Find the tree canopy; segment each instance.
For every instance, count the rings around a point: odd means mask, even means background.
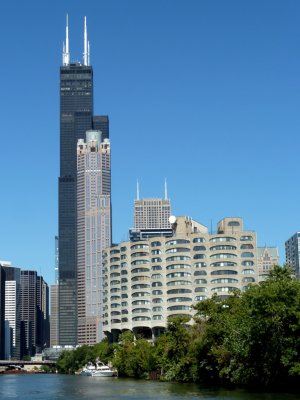
[[[224,300],[215,295],[211,299],[203,300],[194,306],[196,314],[191,325],[188,317],[180,316],[170,318],[165,332],[152,343],[142,338],[136,337],[130,331],[122,333],[117,344],[109,345],[106,340],[92,347],[84,346],[72,352],[65,352],[58,361],[58,369],[63,372],[73,373],[89,361],[94,362],[97,357],[104,362],[111,362],[121,376],[146,377],[152,371],[156,371],[163,380],[188,382],[199,381],[249,386],[273,387],[292,385],[300,376],[300,282],[293,276],[289,267],[275,266],[267,280],[258,284],[251,284],[245,292],[236,291]]]

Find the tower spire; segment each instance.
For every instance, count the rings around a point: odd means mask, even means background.
[[[139,182],[137,179],[137,200],[139,200]]]
[[[66,16],[66,43],[63,43],[63,65],[68,66],[70,63],[69,43],[69,39],[68,24],[68,13]]]
[[[165,177],[165,200],[167,200],[167,180]]]
[[[84,45],[83,60],[83,64],[86,66],[88,66],[90,62],[89,57],[90,59],[90,51],[89,53],[90,46],[89,42],[87,38],[87,32],[86,15],[84,18]]]

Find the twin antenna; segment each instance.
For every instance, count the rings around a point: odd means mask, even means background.
[[[168,199],[167,194],[167,180],[165,177],[164,188],[164,199],[166,200]],[[137,179],[137,196],[136,200],[140,200],[140,193],[139,186],[139,182]]]
[[[63,59],[62,61],[64,66],[66,66],[70,65],[70,60],[69,43],[69,39],[68,18],[68,14],[66,17],[66,40],[63,44]],[[86,17],[84,17],[84,44],[83,61],[83,65],[88,66],[90,65],[90,46],[89,42],[87,38],[87,32]]]

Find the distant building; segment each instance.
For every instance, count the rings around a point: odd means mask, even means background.
[[[296,232],[292,237],[285,242],[285,250],[286,262],[289,266],[293,268],[294,271],[297,278],[300,279],[300,232]]]
[[[58,284],[59,278],[59,241],[58,236],[55,236],[55,284]]]
[[[28,356],[34,356],[36,351],[36,339],[37,317],[37,272],[30,270],[22,270],[21,273],[21,357]]]
[[[50,297],[51,301],[50,308],[50,346],[55,346],[59,345],[59,283],[58,285],[59,279],[59,243],[58,236],[55,236],[55,249],[54,247],[55,255],[55,284],[51,285],[50,290]]]
[[[86,140],[80,139],[77,146],[77,264],[77,299],[78,321],[78,344],[94,344],[103,340],[102,285],[102,251],[111,245],[111,181],[110,158],[110,146],[109,139],[102,140],[100,131],[90,130],[86,132]]]
[[[0,359],[4,359],[5,349],[5,272],[0,263]]]
[[[37,298],[36,302],[37,306],[37,311],[36,334],[36,352],[41,353],[43,349],[50,346],[50,332],[49,309],[49,288],[47,284],[41,276],[37,276]]]
[[[134,202],[134,228],[129,230],[130,241],[136,241],[158,236],[165,236],[169,237],[172,236],[172,229],[169,220],[171,213],[171,203],[167,196],[167,188],[165,182],[165,198],[149,198],[139,199],[139,188],[137,185],[137,198]]]
[[[262,281],[268,278],[270,272],[275,265],[279,265],[279,255],[278,248],[276,247],[257,247],[257,257],[258,277],[258,281]]]
[[[135,242],[128,241],[109,248],[104,252],[103,271],[104,293],[104,332],[111,340],[115,340],[122,331],[130,330],[136,333],[142,333],[149,338],[156,336],[167,327],[167,317],[177,315],[186,315],[191,316],[195,313],[191,306],[216,294],[221,298],[228,297],[232,291],[237,289],[244,291],[250,283],[258,282],[258,275],[256,247],[256,232],[243,230],[243,220],[239,218],[224,218],[217,224],[217,233],[209,233],[207,227],[187,217],[171,218],[173,233],[172,237],[159,236]]]
[[[20,359],[20,345],[21,337],[20,339],[21,331],[20,321],[21,317],[21,307],[20,274],[20,269],[12,266],[10,262],[2,262],[2,268],[5,273],[5,355],[4,359]]]
[[[45,347],[49,347],[50,342],[49,337],[50,333],[49,320],[49,290],[48,286],[41,276],[38,276],[37,272],[32,270],[21,270],[21,357],[28,356],[34,356],[37,352],[41,352]]]
[[[59,337],[58,316],[58,291],[59,287],[58,284],[53,284],[55,285],[51,285],[51,301],[50,322],[50,345],[51,347],[60,345],[59,344]]]

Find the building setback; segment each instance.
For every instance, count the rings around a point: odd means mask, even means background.
[[[78,269],[77,277],[78,281],[78,295],[77,299],[78,319],[78,344],[95,344],[103,339],[102,290],[102,251],[111,245],[111,200],[110,195],[111,191],[110,166],[110,144],[108,139],[101,140],[101,131],[90,130],[86,132],[86,141],[79,139],[77,147],[77,235]]]
[[[103,269],[104,297],[104,333],[112,340],[116,340],[120,332],[128,329],[136,333],[141,333],[150,338],[157,335],[167,327],[167,317],[177,315],[193,315],[192,305],[215,294],[223,298],[228,296],[233,289],[246,290],[248,284],[258,282],[256,246],[256,232],[243,230],[243,222],[241,218],[224,218],[218,224],[216,233],[209,233],[206,227],[187,217],[172,218],[173,237],[158,236],[136,242],[128,241],[109,248],[104,252]]]
[[[59,344],[64,345],[77,345],[77,251],[76,246],[77,218],[76,209],[77,205],[76,194],[77,155],[76,150],[78,140],[85,137],[85,131],[93,129],[101,129],[105,137],[109,137],[108,116],[93,116],[93,70],[89,60],[89,45],[87,39],[86,22],[84,33],[84,54],[83,63],[75,62],[70,62],[68,27],[67,22],[66,33],[66,40],[63,53],[63,64],[60,69],[60,166],[59,189],[59,314]]]

